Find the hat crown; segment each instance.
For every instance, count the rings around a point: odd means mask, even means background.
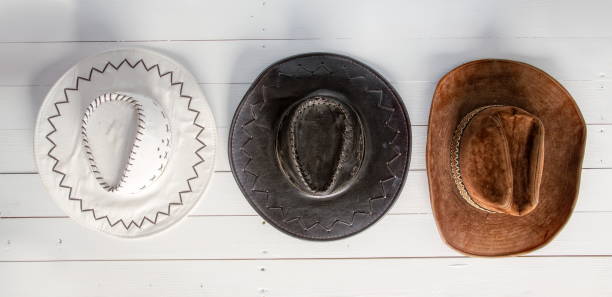
[[[315,196],[329,195],[340,191],[357,173],[361,165],[364,149],[363,135],[358,116],[352,109],[333,96],[327,95],[313,95],[302,100],[290,107],[285,113],[279,127],[277,143],[277,158],[283,171],[294,185],[302,191]]]
[[[133,194],[148,187],[160,176],[167,164],[170,151],[170,141],[171,135],[169,122],[162,109],[154,99],[141,97],[137,99],[129,95],[114,93],[106,93],[93,100],[85,111],[81,124],[81,142],[92,173],[102,188],[109,192],[115,192]]]
[[[536,208],[539,198],[539,190],[542,173],[544,157],[544,128],[542,122],[535,116],[520,108],[509,106],[490,106],[475,111],[463,119],[469,121],[458,138],[458,153],[460,174],[467,196],[462,198],[471,200],[473,206],[492,212],[502,213],[515,216],[524,216]]]

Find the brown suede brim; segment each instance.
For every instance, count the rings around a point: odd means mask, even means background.
[[[461,253],[477,256],[509,256],[528,252],[541,247],[550,241],[568,220],[577,197],[586,139],[586,125],[578,107],[569,93],[554,79],[543,71],[527,64],[513,61],[488,59],[470,62],[460,66],[445,75],[438,84],[433,99],[430,114],[426,155],[431,204],[440,234],[447,244]],[[499,104],[519,107],[536,116],[541,120],[545,128],[544,145],[545,154],[538,207],[529,214],[520,216],[484,212],[471,206],[460,197],[452,180],[450,170],[450,149],[453,132],[464,115],[481,106]]]

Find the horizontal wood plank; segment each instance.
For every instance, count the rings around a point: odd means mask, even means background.
[[[610,257],[552,258],[524,258],[483,259],[471,258],[411,259],[376,259],[318,260],[198,261],[190,260],[168,261],[108,262],[66,262],[0,263],[0,276],[6,285],[0,286],[0,295],[7,297],[36,296],[54,297],[89,296],[139,297],[160,296],[226,296],[230,297],[253,296],[302,296],[306,297],[317,296],[475,296],[537,297],[542,296],[573,297],[577,296],[606,297],[612,295],[612,262]]]
[[[87,229],[68,218],[4,219],[0,220],[0,261],[31,260],[90,260],[207,258],[214,259],[239,258],[321,258],[384,257],[444,257],[461,255],[446,246],[439,237],[432,214],[399,214],[385,216],[377,223],[359,234],[340,240],[325,242],[316,242],[297,239],[280,232],[256,216],[211,216],[189,217],[168,231],[149,237],[137,239],[120,239]],[[604,236],[612,223],[612,212],[573,213],[567,225],[553,242],[530,255],[612,255],[612,241],[609,236]]]
[[[105,50],[126,47],[144,47],[159,51],[175,59],[193,73],[199,83],[247,83],[253,81],[261,71],[274,62],[292,55],[310,52],[332,52],[349,55],[369,65],[391,82],[414,81],[437,82],[441,76],[460,64],[476,59],[497,58],[519,60],[540,68],[559,80],[586,81],[609,80],[612,57],[608,54],[612,49],[612,37],[599,39],[559,38],[544,39],[538,38],[472,38],[466,39],[446,38],[442,39],[402,40],[401,36],[391,39],[281,40],[246,40],[199,42],[195,41],[139,42],[49,43],[16,43],[0,44],[0,86],[52,85],[65,71],[82,59]]]
[[[466,38],[500,36],[528,38],[551,37],[610,37],[609,28],[612,24],[606,13],[611,9],[610,1],[604,0],[573,1],[569,0],[549,1],[504,1],[470,0],[453,1],[431,0],[426,2],[414,0],[369,1],[359,2],[348,0],[336,1],[312,0],[307,2],[274,0],[209,1],[177,0],[171,2],[158,0],[83,2],[77,1],[41,1],[36,3],[36,8],[27,2],[11,0],[1,2],[0,9],[3,13],[0,19],[0,27],[11,29],[0,31],[0,42],[26,42],[118,40],[183,40],[259,38],[377,38],[382,34],[395,37],[402,36],[413,38],[437,38],[460,37]]]

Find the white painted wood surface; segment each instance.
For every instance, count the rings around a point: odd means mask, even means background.
[[[612,2],[608,0],[528,0],[332,1],[293,1],[271,0],[207,1],[185,0],[163,1],[36,1],[6,0],[0,2],[0,296],[612,296],[612,288],[612,94]],[[80,59],[106,49],[132,46],[153,48],[178,60],[194,73],[213,108],[219,130],[220,149],[212,185],[192,214],[177,226],[149,239],[121,240],[87,230],[66,217],[48,197],[36,173],[32,153],[34,118],[47,90],[62,73]],[[411,170],[401,196],[388,215],[370,229],[347,239],[329,242],[309,242],[287,236],[262,221],[243,198],[229,171],[226,137],[233,112],[252,80],[269,64],[290,55],[313,51],[328,51],[350,55],[372,66],[390,80],[403,98],[413,125],[413,150]],[[469,60],[488,57],[514,59],[538,66],[558,79],[575,97],[588,125],[588,138],[579,201],[567,226],[551,244],[527,256],[501,259],[474,259],[465,257],[445,246],[439,237],[431,214],[424,161],[424,148],[430,99],[437,80],[452,68]]]

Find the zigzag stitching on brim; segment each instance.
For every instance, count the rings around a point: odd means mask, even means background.
[[[349,226],[353,226],[356,215],[363,215],[372,216],[374,211],[372,204],[375,200],[384,199],[388,198],[384,185],[385,182],[398,179],[398,176],[391,169],[390,164],[394,162],[403,154],[392,145],[402,131],[389,125],[389,123],[396,110],[393,106],[385,106],[383,103],[383,94],[382,90],[365,90],[369,93],[375,93],[379,95],[377,107],[389,113],[389,116],[385,122],[385,127],[393,131],[394,135],[392,139],[386,143],[393,149],[396,154],[386,161],[386,166],[390,176],[378,181],[381,188],[381,195],[370,197],[368,201],[369,210],[367,211],[357,209],[353,211],[350,221],[345,221],[338,217],[327,227],[323,225],[318,221],[309,226],[305,224],[300,216],[290,218],[286,218],[287,214],[287,207],[270,205],[270,193],[269,189],[255,189],[259,178],[257,174],[247,169],[253,158],[244,147],[255,137],[245,129],[250,125],[254,123],[258,118],[255,110],[257,105],[262,104],[265,100],[250,104],[252,118],[245,124],[241,125],[241,130],[248,136],[248,140],[243,143],[239,149],[241,153],[247,157],[247,162],[241,170],[247,174],[254,176],[254,180],[251,188],[251,192],[256,193],[264,193],[266,196],[265,207],[269,210],[275,210],[280,211],[283,223],[298,223],[303,230],[308,232],[317,226],[330,233],[337,224],[343,224]],[[313,71],[308,70],[304,66],[300,65],[302,69],[312,74],[323,67],[330,73],[333,73],[324,65],[320,65]],[[347,72],[348,79],[352,82],[356,79],[364,77],[362,76],[351,77]],[[286,76],[291,78],[292,76],[286,73],[279,73],[279,75]]]
[[[51,171],[62,176],[58,185],[62,188],[68,189],[68,199],[72,201],[79,201],[80,212],[91,212],[94,220],[106,220],[111,227],[113,227],[120,223],[127,231],[132,225],[141,228],[145,221],[156,224],[160,215],[171,216],[171,207],[183,205],[183,195],[192,192],[191,181],[200,177],[196,167],[205,161],[199,152],[206,147],[206,143],[199,139],[205,128],[197,123],[200,111],[191,108],[192,97],[183,94],[183,82],[175,82],[173,76],[173,71],[169,71],[162,74],[158,63],[148,68],[143,59],[139,59],[136,63],[132,64],[125,58],[116,66],[110,61],[106,63],[102,70],[92,67],[87,78],[81,76],[77,76],[75,88],[64,88],[64,100],[53,103],[56,113],[46,119],[53,129],[53,130],[44,137],[53,145],[46,155],[55,161]],[[179,202],[170,202],[167,207],[167,211],[158,211],[153,220],[145,216],[138,223],[132,219],[128,224],[122,219],[112,222],[107,215],[97,216],[94,208],[84,209],[82,198],[72,197],[72,187],[63,184],[66,174],[56,169],[59,161],[52,153],[58,145],[49,137],[57,131],[57,129],[51,120],[62,115],[57,105],[69,103],[68,95],[67,91],[78,91],[80,81],[90,82],[94,72],[102,74],[110,67],[118,71],[124,64],[134,69],[140,64],[148,72],[155,68],[160,78],[170,75],[170,86],[180,85],[179,92],[180,97],[188,100],[187,110],[196,113],[192,124],[200,129],[194,139],[202,145],[194,152],[200,160],[191,166],[195,175],[187,179],[186,182],[188,190],[178,191],[179,198]]]

